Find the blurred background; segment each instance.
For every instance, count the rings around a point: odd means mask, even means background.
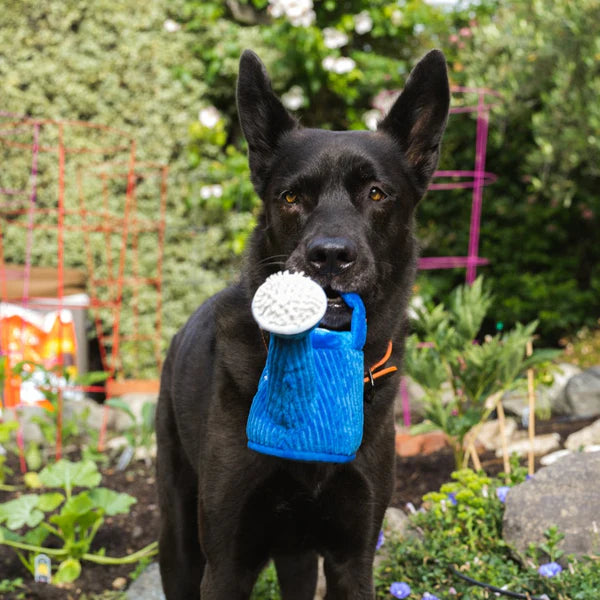
[[[242,260],[245,243],[260,206],[249,180],[245,146],[236,116],[235,85],[239,55],[251,47],[267,65],[276,92],[304,125],[338,129],[373,129],[393,91],[401,89],[412,66],[431,47],[445,51],[452,85],[492,89],[501,95],[489,113],[486,168],[498,177],[483,193],[479,255],[490,261],[479,269],[494,292],[487,332],[539,318],[538,334],[545,345],[563,346],[583,364],[597,364],[600,353],[600,234],[600,3],[596,0],[493,0],[469,1],[379,0],[148,0],[56,0],[45,3],[23,0],[4,3],[0,20],[0,111],[34,118],[91,122],[110,127],[136,139],[136,160],[168,165],[161,303],[155,301],[156,289],[139,289],[140,312],[122,316],[121,329],[154,329],[157,309],[162,315],[161,351],[196,307],[234,278]],[[418,222],[424,256],[465,255],[469,241],[472,190],[431,191],[419,207]],[[439,169],[474,169],[476,114],[451,117]],[[29,251],[32,265],[47,266],[58,260],[54,243],[41,237],[29,248],[22,233],[2,245],[6,263],[23,264]],[[466,277],[464,268],[421,272],[415,290],[424,302],[439,302]],[[13,148],[2,152],[1,188],[9,189],[29,158]],[[123,374],[156,378],[159,369],[153,352],[119,366]],[[89,268],[75,232],[65,246],[65,265],[76,270]],[[158,244],[148,241],[139,251],[150,273],[158,261]],[[38,180],[38,199],[56,183],[50,176]],[[90,129],[79,128],[73,135],[90,144]],[[14,217],[14,204],[0,215],[7,222]],[[455,106],[470,101],[455,97]]]

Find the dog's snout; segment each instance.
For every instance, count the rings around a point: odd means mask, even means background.
[[[357,249],[355,244],[352,240],[345,238],[317,237],[310,241],[307,246],[307,258],[311,265],[321,274],[336,275],[349,268],[357,260]]]

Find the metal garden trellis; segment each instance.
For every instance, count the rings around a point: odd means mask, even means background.
[[[0,302],[38,310],[88,309],[93,315],[103,368],[109,375],[108,384],[122,369],[122,348],[126,343],[133,352],[145,343],[150,344],[155,362],[160,365],[160,351],[162,272],[167,184],[167,166],[136,162],[136,141],[122,131],[88,122],[28,118],[0,112],[0,151],[13,170],[0,171]],[[88,303],[74,307],[65,300],[69,282],[68,263],[87,268]],[[55,287],[54,299],[41,298],[32,293],[32,274],[35,264],[49,265],[54,271]],[[110,392],[110,385],[79,388],[75,386],[58,385],[56,454],[59,458],[62,450],[62,399],[65,389]],[[140,291],[142,287],[153,292],[153,325],[150,331],[140,332]],[[23,336],[17,335],[17,343],[5,344],[0,351],[6,358],[5,375],[9,376],[11,367],[25,356]],[[156,260],[149,275],[140,266],[139,245],[152,246]],[[16,264],[10,244],[25,238],[24,265]],[[54,364],[65,366],[63,347],[63,325],[59,318],[58,329],[59,342]],[[121,326],[125,313],[130,317],[129,333],[125,335]],[[21,465],[24,469],[22,433],[19,429],[17,439],[21,453]],[[22,282],[18,290],[9,295],[9,283]],[[53,248],[48,256],[40,256],[40,247]]]
[[[0,302],[47,310],[65,308],[66,273],[65,251],[69,244],[67,237],[78,236],[83,242],[79,263],[87,269],[89,305],[78,307],[90,310],[93,314],[103,367],[112,378],[121,370],[123,344],[135,350],[142,343],[150,342],[156,362],[160,364],[161,294],[167,182],[167,166],[136,162],[136,142],[125,133],[112,128],[85,122],[60,121],[22,117],[0,112],[0,151],[28,155],[27,173],[17,176],[18,185],[6,185],[0,171]],[[453,95],[476,96],[478,102],[451,107],[451,114],[476,113],[475,162],[473,170],[438,170],[430,190],[471,189],[471,213],[468,250],[465,256],[424,257],[420,259],[419,269],[466,268],[466,282],[475,281],[477,267],[487,264],[488,260],[479,256],[479,239],[483,188],[495,180],[495,175],[485,170],[487,139],[490,111],[498,104],[499,94],[489,89],[454,87]],[[34,260],[36,238],[42,232],[53,239],[57,251],[49,262],[56,268],[56,300],[53,305],[31,294],[31,277]],[[139,293],[142,288],[155,290],[155,326],[152,332],[139,333]],[[5,239],[13,227],[25,232],[25,263],[18,266],[6,260]],[[139,241],[148,235],[155,236],[158,253],[154,273],[150,276],[140,273]],[[153,211],[141,212],[137,195],[138,188],[152,179],[158,182],[158,193],[152,195]],[[403,379],[401,386],[405,424],[410,425],[410,411],[407,388]],[[15,278],[23,280],[20,296],[9,298],[7,283]],[[134,333],[125,337],[120,327],[124,312],[129,312]],[[44,190],[55,189],[55,196],[40,199],[40,179],[44,176]],[[59,414],[57,437],[57,455],[61,452],[62,437]],[[10,359],[11,349],[0,348],[0,352]],[[62,411],[62,388],[60,388],[58,410]]]

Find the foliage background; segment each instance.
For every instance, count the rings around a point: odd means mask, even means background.
[[[241,0],[213,1],[62,0],[48,4],[25,0],[4,5],[0,31],[0,110],[40,117],[93,121],[125,130],[137,139],[138,159],[169,163],[170,171],[165,253],[163,347],[200,302],[234,278],[259,205],[248,179],[245,150],[236,118],[234,92],[238,58],[243,48],[253,48],[267,64],[275,89],[305,125],[338,128],[363,128],[379,114],[372,111],[386,102],[382,91],[400,89],[412,65],[429,47],[441,47],[447,55],[452,83],[491,87],[501,92],[505,100],[491,121],[487,168],[500,176],[498,182],[485,190],[480,253],[492,262],[484,271],[493,284],[495,300],[489,325],[539,319],[541,333],[550,343],[586,324],[594,325],[600,313],[599,245],[595,243],[600,205],[596,191],[600,159],[600,107],[595,100],[600,90],[600,9],[597,0],[572,2],[487,0],[453,5],[418,0],[382,1]],[[471,195],[467,192],[431,192],[422,204],[419,219],[424,255],[466,253]],[[440,168],[470,169],[474,159],[474,120],[464,117],[451,119]],[[424,297],[440,301],[464,276],[464,271],[426,272],[418,286]],[[2,156],[1,182],[19,169],[19,156]],[[125,364],[125,374],[156,375],[154,364]],[[56,252],[40,238],[33,256],[40,265]],[[73,238],[66,258],[71,266],[83,266],[77,239]],[[24,244],[17,241],[5,249],[9,260],[24,261]],[[147,320],[153,319],[153,303],[147,299]],[[146,264],[152,268],[152,248],[147,249]]]

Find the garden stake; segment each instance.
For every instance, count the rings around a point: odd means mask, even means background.
[[[474,435],[470,440],[468,446],[468,452],[470,455],[473,462],[474,469],[477,471],[481,471],[482,467],[476,448],[474,442]]]
[[[529,447],[528,458],[528,473],[531,477],[535,472],[534,454],[535,422],[535,400],[534,377],[534,372],[532,368],[527,370],[528,394],[529,415],[528,424]],[[532,342],[528,340],[526,348],[526,353],[528,357],[532,356],[533,352]]]
[[[17,410],[13,407],[13,412],[16,423],[17,421],[18,427],[16,437],[19,459],[21,473],[23,474],[27,472],[27,467],[25,457],[24,444],[23,429],[21,421]]]
[[[506,483],[508,483],[511,470],[508,452],[505,419],[505,415],[501,399],[502,398],[498,397],[497,404],[497,409],[499,426],[501,438],[503,455],[504,470]]]

